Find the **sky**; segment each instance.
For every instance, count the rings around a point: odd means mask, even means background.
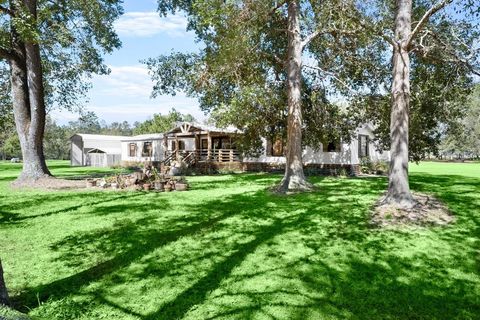
[[[200,121],[206,117],[200,110],[196,99],[187,97],[182,92],[174,96],[163,95],[154,99],[150,97],[153,85],[146,67],[139,61],[174,51],[190,52],[195,51],[199,48],[199,44],[195,42],[194,32],[186,32],[186,18],[180,15],[160,17],[156,10],[156,0],[124,0],[124,14],[115,24],[115,29],[122,42],[122,47],[108,55],[104,56],[105,62],[109,67],[111,71],[110,75],[94,76],[92,80],[93,87],[89,90],[86,110],[95,112],[99,118],[107,123],[126,120],[131,123],[148,119],[155,113],[166,114],[173,107],[179,112],[192,114]],[[78,114],[57,110],[50,113],[58,123],[63,124],[78,118]]]

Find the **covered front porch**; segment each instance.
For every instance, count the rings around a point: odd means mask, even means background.
[[[241,162],[241,156],[236,147],[236,132],[232,129],[221,129],[209,126],[187,123],[183,123],[178,126],[167,133],[164,137],[165,163],[175,160],[184,162],[189,165],[201,162]]]

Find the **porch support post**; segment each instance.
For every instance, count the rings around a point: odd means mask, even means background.
[[[166,159],[168,155],[168,137],[165,135],[163,138],[164,154],[164,159]]]
[[[175,146],[176,144],[175,157],[177,161],[179,157],[179,149],[178,136],[179,135],[175,134],[175,142],[176,140]]]
[[[200,158],[199,155],[200,149],[201,149],[199,133],[198,135],[197,131],[194,135],[194,156],[196,161]]]
[[[207,161],[210,161],[211,159],[212,154],[211,153],[212,147],[212,143],[210,133],[210,131],[207,131]]]

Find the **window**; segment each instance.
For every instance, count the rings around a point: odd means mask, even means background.
[[[204,150],[208,149],[208,140],[206,139],[201,139],[201,149]]]
[[[358,143],[359,151],[358,149],[359,158],[368,157],[369,153],[369,137],[366,135],[359,135],[358,138]]]
[[[137,144],[135,143],[130,143],[129,146],[129,156],[131,157],[135,157],[137,154]]]
[[[323,148],[323,152],[340,152],[341,150],[341,145],[339,141],[331,141],[323,143],[322,144]]]
[[[151,157],[152,153],[152,142],[144,142],[143,146],[142,155],[142,156],[147,157]]]
[[[185,142],[183,140],[179,140],[178,143],[178,149],[181,150],[185,150]]]
[[[178,150],[185,150],[185,142],[182,140],[178,140]],[[172,151],[176,151],[177,147],[177,141],[171,141],[171,149]]]

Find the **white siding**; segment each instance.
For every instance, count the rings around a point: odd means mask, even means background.
[[[97,149],[102,150],[106,149],[108,150],[115,149],[115,153],[120,154],[121,150],[121,141],[119,140],[94,140],[86,138],[83,138],[83,140],[84,146],[83,144],[84,149]]]
[[[185,145],[185,150],[188,151],[192,151],[196,149],[195,146],[195,138],[179,137],[178,136],[178,141],[183,141]],[[170,137],[168,138],[167,149],[169,151],[173,151],[172,148],[172,141],[176,141],[176,138],[174,137]]]
[[[136,141],[130,140],[132,141],[122,141],[122,149],[121,156],[122,154],[121,160],[124,161],[138,162],[153,161],[163,161],[164,155],[163,140],[148,140]],[[142,156],[142,153],[144,142],[152,142],[152,157],[146,157]],[[136,156],[132,157],[130,155],[130,144],[135,142],[137,149]]]
[[[380,152],[376,150],[375,146],[372,142],[374,137],[372,130],[371,131],[367,125],[356,130],[355,134],[350,143],[342,143],[340,152],[323,152],[322,149],[317,150],[307,147],[303,150],[302,157],[304,164],[337,164],[350,165],[359,164],[360,160],[358,154],[358,134],[368,135],[370,139],[369,146],[369,156],[372,161],[389,161],[390,157],[390,152],[388,151]],[[285,157],[278,157],[266,156],[265,151],[264,154],[258,157],[248,157],[244,158],[243,162],[258,162],[276,164],[284,164],[286,161]],[[266,149],[266,140],[262,139],[264,149]]]
[[[303,150],[302,157],[304,164],[353,164],[352,159],[352,150],[350,144],[341,144],[341,152],[324,152],[320,150],[315,150],[309,147],[307,147]]]
[[[390,161],[390,151],[377,151],[375,144],[373,143],[374,135],[372,131],[366,126],[361,128],[357,129],[356,134],[352,140],[351,144],[352,154],[352,163],[356,164],[360,163],[360,161],[358,153],[359,149],[358,142],[358,135],[365,135],[369,136],[369,144],[368,148],[369,154],[369,158],[373,161]]]
[[[79,136],[73,136],[71,139],[71,146],[70,155],[71,165],[74,166],[83,166],[84,164],[83,143],[82,138]]]

